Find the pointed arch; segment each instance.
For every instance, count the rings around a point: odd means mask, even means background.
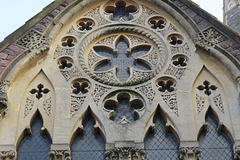
[[[199,133],[198,139],[200,146],[201,150],[202,150],[200,154],[200,160],[207,159],[234,159],[233,154],[233,142],[231,137],[226,132],[226,128],[221,124],[219,124],[218,118],[216,114],[210,106],[206,114],[205,119],[206,122],[204,128],[203,126],[200,135]]]
[[[170,121],[167,117],[163,112],[160,107],[158,107],[155,112],[152,116],[151,118],[152,124],[150,129],[149,127],[148,133],[144,141],[144,144],[146,152],[146,159],[151,160],[160,159],[168,159],[175,160],[179,159],[180,154],[179,149],[179,138],[177,135],[177,133],[170,123]]]
[[[92,111],[88,108],[81,118],[80,122],[81,126],[76,129],[71,139],[71,151],[72,159],[95,159],[104,160],[105,158],[105,141],[102,135],[104,135],[103,134],[99,128],[97,123],[98,123]]]
[[[19,143],[17,149],[17,158],[18,160],[33,159],[39,159],[43,160],[45,159],[49,159],[48,153],[50,152],[50,149],[52,141],[47,130],[43,127],[43,120],[41,115],[39,111],[37,110],[35,114],[33,116],[31,120],[31,127],[26,129],[22,135],[22,137],[21,142],[19,138]]]

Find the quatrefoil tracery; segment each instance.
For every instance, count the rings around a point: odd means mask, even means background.
[[[90,89],[90,83],[85,79],[81,79],[83,78],[75,80],[71,83],[71,92],[78,95],[82,95],[88,93]]]
[[[145,107],[143,99],[138,95],[132,92],[119,92],[117,93],[116,93],[112,96],[108,97],[104,102],[103,107],[105,111],[109,112],[109,119],[118,123],[127,123],[132,122],[138,120],[143,113],[140,112],[143,112]]]

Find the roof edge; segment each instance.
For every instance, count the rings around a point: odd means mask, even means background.
[[[184,4],[190,8],[192,8],[196,13],[200,15],[204,18],[209,20],[209,23],[214,24],[215,27],[221,31],[224,31],[224,34],[228,35],[230,37],[235,40],[239,43],[240,43],[240,33],[239,33],[231,28],[231,27],[225,24],[219,20],[213,15],[209,13],[200,7],[194,2],[190,0],[179,0],[180,2]]]
[[[29,20],[25,22],[25,24],[20,27],[12,33],[5,38],[4,39],[0,44],[0,53],[3,50],[15,41],[16,41],[15,37],[21,37],[26,31],[30,29],[42,19],[49,14],[66,0],[55,0],[55,1],[51,3],[44,8],[39,13],[34,16]]]

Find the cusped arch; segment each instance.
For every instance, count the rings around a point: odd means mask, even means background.
[[[50,151],[51,144],[52,142],[52,138],[47,128],[44,127],[43,117],[42,116],[38,108],[31,118],[29,124],[25,129],[20,135],[17,139],[16,144],[18,159],[24,159],[27,157],[37,158],[42,159],[48,158],[48,154]]]
[[[228,126],[224,124],[221,118],[220,118],[215,110],[216,109],[214,109],[210,106],[209,106],[206,112],[204,117],[205,119],[205,120],[202,124],[198,131],[197,132],[197,137],[199,138],[200,135],[207,130],[208,124],[206,121],[206,116],[207,118],[208,114],[210,114],[215,118],[218,123],[218,127],[217,130],[225,132],[229,137],[230,138],[232,142],[234,142],[234,138],[231,132],[230,133],[230,129],[227,127]]]
[[[77,134],[82,134],[84,130],[84,128],[83,124],[85,120],[87,117],[91,117],[94,121],[95,122],[94,129],[95,133],[96,133],[100,134],[105,141],[106,141],[106,134],[104,128],[104,127],[99,119],[95,113],[91,110],[90,106],[89,105],[86,109],[80,116],[73,127],[70,137],[69,142],[70,146],[72,144],[73,140]]]
[[[157,116],[161,116],[164,120],[166,124],[166,131],[172,133],[177,139],[179,143],[180,141],[180,136],[178,132],[175,124],[173,119],[170,117],[168,113],[164,111],[160,105],[159,104],[153,113],[152,113],[147,122],[145,126],[144,134],[143,139],[143,143],[144,141],[147,136],[149,132],[153,132],[155,128],[154,119]]]
[[[219,121],[216,113],[210,106],[205,116],[206,121],[205,123],[201,128],[198,135],[198,139],[201,150],[202,150],[200,154],[200,159],[212,158],[225,159],[234,159],[233,156],[233,150],[234,140],[232,136],[226,126]]]

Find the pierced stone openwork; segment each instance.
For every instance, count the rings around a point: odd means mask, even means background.
[[[181,35],[177,34],[172,34],[168,36],[168,40],[171,45],[177,45],[175,46],[183,44],[183,37]]]
[[[183,68],[187,66],[188,62],[188,58],[184,55],[177,55],[173,57],[172,60],[172,64],[177,67]]]
[[[103,109],[108,113],[108,117],[109,119],[118,123],[127,123],[132,122],[137,120],[144,114],[145,110],[145,102],[143,98],[138,94],[134,92],[130,91],[118,91],[108,95],[105,99],[103,103]]]
[[[95,24],[93,20],[89,18],[84,18],[80,19],[77,23],[77,26],[80,31],[87,31],[93,29],[93,28]]]
[[[71,68],[73,65],[73,59],[69,57],[63,57],[58,60],[58,65],[59,69],[63,70],[66,69]]]
[[[132,2],[125,1],[121,0],[109,1],[111,2],[107,3],[104,10],[105,12],[109,17],[112,21],[128,21],[132,19],[133,19],[134,16],[133,16],[138,10],[138,5]]]
[[[61,43],[63,47],[69,47],[70,48],[75,46],[77,40],[75,40],[77,39],[71,36],[66,36],[68,37],[64,37],[62,40],[62,43]]]
[[[71,84],[71,92],[78,95],[82,95],[88,93],[90,89],[90,82],[88,80],[81,78],[80,79],[74,80]]]
[[[205,94],[209,96],[210,94],[211,96],[212,91],[214,91],[218,88],[214,85],[211,85],[210,82],[209,83],[206,79],[203,83],[203,85],[199,85],[197,88],[198,90],[203,91],[204,91]]]
[[[128,27],[118,27],[116,28],[111,28],[104,31],[97,37],[91,36],[91,38],[86,40],[88,42],[93,41],[90,46],[89,49],[85,50],[84,44],[80,52],[84,52],[83,54],[79,54],[80,60],[80,64],[84,65],[83,70],[88,74],[94,79],[102,83],[110,85],[122,86],[131,85],[137,84],[143,82],[152,78],[158,73],[165,64],[166,60],[166,51],[160,39],[134,28]],[[107,32],[118,32],[107,35],[103,35]],[[133,33],[127,33],[128,30]],[[119,31],[124,30],[124,33]],[[136,34],[132,34],[135,32],[137,32]],[[141,32],[143,34],[138,34]]]
[[[156,82],[156,85],[159,91],[163,93],[169,93],[175,91],[176,91],[176,81],[173,79],[169,77],[161,77],[163,78],[159,78]]]
[[[150,18],[148,22],[151,27],[151,28],[156,29],[162,29],[166,27],[167,22],[165,18],[159,16],[155,16],[155,17]]]

